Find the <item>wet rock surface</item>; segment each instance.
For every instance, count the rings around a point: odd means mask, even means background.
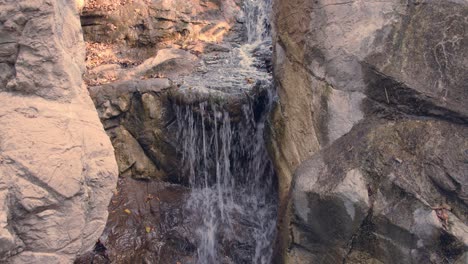
[[[273,172],[263,144],[263,131],[266,112],[271,102],[271,41],[246,45],[247,33],[243,1],[119,1],[90,1],[84,8],[81,19],[88,50],[86,81],[102,122],[115,148],[120,177],[118,188],[109,207],[109,220],[105,230],[94,250],[80,256],[76,263],[200,263],[269,263],[276,222],[276,196]],[[198,184],[209,174],[209,185]],[[125,15],[137,9],[135,17],[130,18]],[[208,153],[205,161],[201,159],[203,148]],[[258,179],[269,180],[259,186]]]
[[[252,93],[253,87],[263,85],[263,89],[268,88],[272,82],[271,77],[267,63],[268,56],[271,55],[271,43],[267,42],[260,45],[258,43],[231,47],[228,52],[212,52],[202,55],[200,63],[196,66],[195,70],[192,74],[175,79],[181,90],[189,90],[189,92],[202,93],[210,93],[220,98],[228,97],[233,94],[239,94]],[[255,49],[264,51],[266,55],[259,51],[255,54]]]
[[[400,263],[466,263],[467,239],[467,180],[466,173],[467,101],[464,58],[467,52],[466,21],[459,18],[467,16],[468,7],[464,1],[392,1],[382,2],[354,1],[285,1],[277,0],[274,7],[276,28],[274,64],[280,102],[273,114],[270,146],[279,176],[282,203],[280,207],[281,228],[278,246],[283,257],[277,259],[286,263],[394,263],[396,258]]]
[[[193,255],[196,250],[190,228],[194,226],[195,218],[187,217],[188,213],[185,207],[185,202],[190,193],[189,189],[180,185],[173,185],[165,182],[135,180],[129,177],[121,177],[109,207],[110,216],[105,230],[93,251],[79,259],[75,263],[187,263],[194,263]]]
[[[132,80],[97,86],[90,88],[90,93],[98,110],[102,122],[114,146],[121,177],[131,177],[141,179],[155,179],[176,182],[178,163],[174,131],[171,127],[175,117],[171,109],[171,103],[167,92],[172,86],[172,82],[167,79],[149,79],[147,80]]]

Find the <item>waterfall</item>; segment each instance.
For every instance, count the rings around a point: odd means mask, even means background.
[[[198,218],[199,225],[195,228],[198,262],[202,264],[221,263],[251,263],[264,264],[271,263],[272,245],[275,238],[277,206],[277,195],[274,170],[265,147],[264,136],[264,128],[272,97],[270,90],[265,90],[256,101],[247,100],[239,107],[240,111],[235,118],[222,101],[210,100],[192,105],[175,105],[178,123],[178,136],[181,148],[183,169],[192,191],[187,203],[188,210],[194,213],[191,217]],[[224,262],[228,259],[234,262]]]
[[[265,40],[271,38],[271,32],[270,17],[272,6],[272,0],[244,0],[244,10],[246,14],[246,26],[248,41],[248,43],[253,43]]]
[[[264,136],[265,124],[273,99],[271,77],[262,62],[262,57],[269,56],[271,41],[269,19],[271,0],[245,0],[244,7],[248,42],[228,54],[229,61],[207,65],[208,75],[186,77],[179,91],[186,97],[204,95],[203,99],[187,100],[193,103],[174,104],[177,121],[179,149],[181,160],[181,181],[187,183],[192,191],[185,205],[191,219],[195,219],[196,226],[193,226],[194,242],[197,248],[197,258],[195,262],[200,264],[241,263],[270,264],[276,233],[277,205],[276,176],[265,146]],[[249,78],[256,80],[255,85],[248,85]]]

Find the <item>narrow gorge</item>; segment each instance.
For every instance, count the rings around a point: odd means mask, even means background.
[[[405,263],[468,264],[468,0],[25,0],[0,0],[0,263],[94,264],[123,263],[187,264],[381,264]]]
[[[124,263],[271,263],[276,232],[278,195],[276,175],[266,147],[265,130],[270,111],[276,99],[271,74],[271,60],[272,48],[270,19],[271,1],[176,3],[142,3],[136,2],[117,4],[109,2],[107,8],[102,3],[88,4],[82,12],[81,19],[88,50],[86,80],[104,126],[114,145],[121,177],[110,206],[107,225],[96,247],[106,248],[105,253],[94,250],[79,258],[75,263],[117,262]],[[126,15],[134,10],[142,10],[133,21]],[[151,38],[152,34],[162,34],[158,42]]]

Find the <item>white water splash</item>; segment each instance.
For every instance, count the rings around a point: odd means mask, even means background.
[[[197,67],[197,74],[191,74],[176,81],[180,84],[180,90],[195,90],[201,93],[209,94],[216,91],[224,93],[234,93],[243,92],[252,88],[254,84],[253,80],[266,80],[271,81],[271,76],[266,69],[260,70],[263,58],[260,58],[259,53],[271,53],[271,41],[269,17],[271,13],[271,0],[244,0],[244,11],[246,20],[244,24],[247,38],[246,42],[239,46],[235,45],[230,52],[218,52],[204,55],[200,63]]]
[[[239,108],[240,112],[234,116],[228,109],[227,103],[214,100],[182,106],[175,105],[181,148],[183,168],[192,191],[186,208],[194,214],[190,216],[198,219],[199,225],[195,227],[195,238],[197,249],[197,264],[237,263],[270,264],[273,253],[273,244],[276,234],[277,204],[277,192],[275,184],[275,174],[265,146],[264,135],[265,124],[270,105],[273,100],[271,92],[267,91],[268,95],[262,111],[255,110],[252,102],[248,95]],[[215,95],[214,90],[229,93],[246,94],[256,85],[249,80],[263,80],[263,83],[271,83],[271,76],[267,71],[257,68],[258,59],[253,57],[253,53],[260,48],[267,49],[271,43],[269,19],[271,0],[245,0],[244,4],[248,42],[227,54],[211,59],[218,62],[206,65],[206,74],[187,77],[184,85],[192,88],[187,90]]]
[[[192,106],[176,106],[176,110],[179,127],[179,136],[182,147],[184,169],[187,173],[192,191],[186,207],[200,219],[200,225],[196,228],[198,264],[224,263],[223,259],[227,258],[237,263],[246,263],[267,264],[271,262],[272,248],[276,230],[277,199],[276,189],[274,181],[275,176],[272,165],[267,153],[263,137],[264,133],[264,124],[268,110],[264,110],[261,114],[255,113],[250,104],[246,103],[242,107],[241,119],[232,124],[230,114],[221,108],[218,103],[205,102]],[[230,248],[230,244],[238,248]]]
[[[244,10],[246,14],[246,23],[248,42],[250,43],[261,42],[270,37],[271,31],[270,18],[272,6],[272,0],[244,0]]]

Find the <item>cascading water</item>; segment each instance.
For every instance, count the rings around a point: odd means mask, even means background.
[[[161,76],[173,69],[176,73],[170,77],[171,89],[160,91],[151,86],[154,80],[142,81],[137,78],[128,81],[129,87],[117,83],[108,91],[110,98],[122,94],[129,102],[129,109],[104,121],[106,128],[121,150],[121,165],[129,167],[123,173],[109,209],[110,216],[104,232],[94,250],[79,263],[101,262],[135,263],[234,264],[268,264],[272,263],[273,245],[276,237],[278,193],[276,175],[266,149],[264,138],[265,125],[273,100],[271,68],[271,43],[269,19],[271,0],[226,0],[220,1],[197,1],[192,3],[197,15],[193,18],[183,11],[168,10],[180,6],[179,1],[148,1],[148,11],[165,8],[160,16],[178,14],[174,21],[157,20],[158,24],[183,24],[190,17],[195,31],[183,36],[174,35],[174,46],[164,42],[174,55],[187,53],[183,48],[197,55],[192,62],[180,62],[186,57],[169,57],[146,72],[144,77]],[[167,179],[171,183],[149,180],[139,181],[126,176],[140,176],[140,171],[153,171],[160,170],[154,177]],[[145,44],[141,47],[122,50],[123,54],[152,53],[155,48]],[[196,38],[199,27],[217,39],[223,38],[220,44]],[[146,22],[137,30],[145,36],[153,36],[155,29],[144,25],[154,25]],[[107,23],[108,17],[91,17],[84,19]],[[135,70],[126,63],[116,73]],[[120,17],[133,6],[119,7]],[[152,59],[153,63],[166,56],[158,51],[158,55]],[[133,143],[128,154],[122,143]],[[244,11],[238,10],[236,4],[244,3]],[[96,98],[106,97],[105,88]],[[102,29],[88,30],[91,35]],[[147,156],[148,160],[135,160]],[[219,15],[226,15],[226,22]],[[115,51],[120,44],[112,46]],[[88,23],[91,29],[95,23]],[[134,147],[136,141],[141,147]]]
[[[244,5],[244,9],[246,13],[246,25],[247,31],[248,43],[254,43],[259,41],[263,41],[270,38],[271,30],[270,20],[269,16],[271,13],[272,4],[272,0],[245,0]]]
[[[216,91],[229,94],[243,92],[250,89],[253,85],[246,85],[245,80],[271,80],[271,74],[268,73],[262,60],[267,57],[271,58],[271,39],[269,14],[271,13],[271,0],[244,0],[244,14],[245,42],[239,46],[239,43],[233,43],[232,48],[230,52],[209,54],[204,56],[201,62],[197,67],[196,73],[185,76],[181,76],[177,81],[182,90],[196,90],[202,93],[212,93]]]
[[[196,228],[197,242],[198,263],[232,263],[222,260],[227,258],[237,263],[270,263],[276,227],[276,198],[275,175],[265,147],[264,136],[264,124],[269,105],[265,105],[256,113],[253,105],[248,103],[241,105],[242,112],[237,120],[233,121],[231,114],[223,107],[222,103],[205,101],[192,106],[177,106],[176,111],[178,120],[179,136],[182,148],[184,169],[188,175],[192,191],[187,206],[201,224]],[[239,249],[244,252],[239,255]],[[239,247],[231,251],[232,247]]]
[[[239,263],[270,264],[276,232],[277,204],[276,176],[265,146],[264,135],[265,122],[273,99],[271,88],[271,77],[266,70],[258,68],[258,60],[252,54],[267,49],[270,39],[268,14],[271,7],[271,0],[245,0],[246,27],[249,42],[231,52],[225,63],[210,65],[206,75],[192,76],[184,80],[185,86],[190,86],[190,93],[195,93],[195,97],[203,97],[202,101],[196,99],[190,104],[175,104],[174,108],[177,117],[178,135],[183,166],[181,170],[191,188],[191,193],[186,206],[197,224],[194,229],[197,257],[196,264]],[[254,85],[238,85],[245,80],[254,79],[258,82]],[[248,90],[254,87],[257,91]],[[231,102],[234,97],[237,103]],[[205,93],[204,97],[197,93]]]

